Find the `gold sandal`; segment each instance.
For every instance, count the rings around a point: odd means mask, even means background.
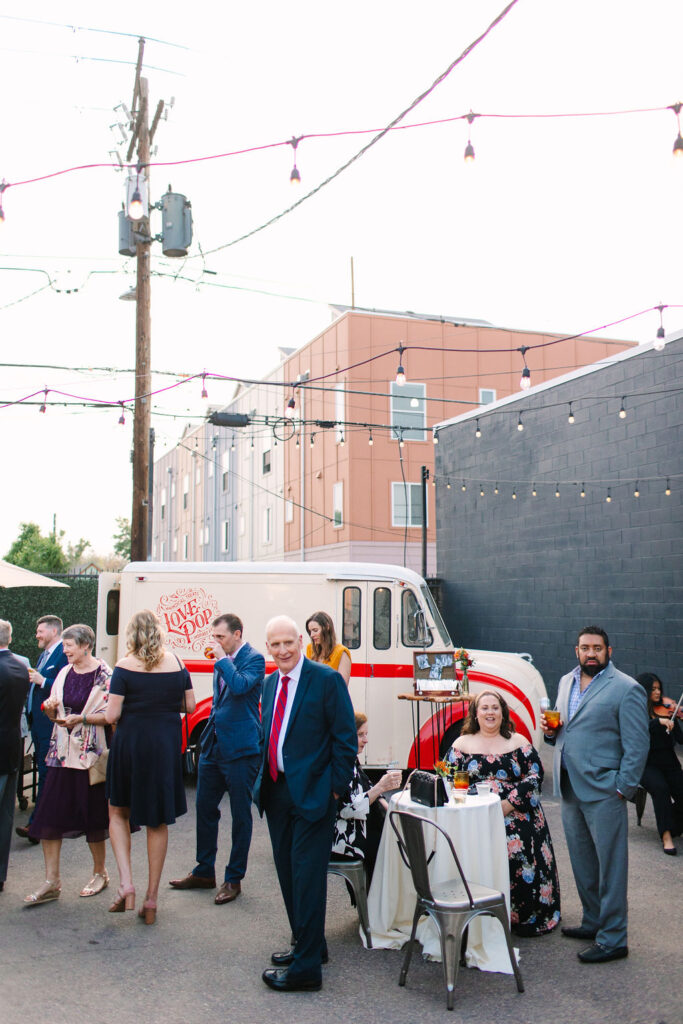
[[[35,892],[31,893],[24,898],[24,903],[28,906],[49,902],[59,898],[61,891],[61,885],[59,881],[53,882],[47,879]]]
[[[95,873],[84,888],[78,893],[82,897],[90,897],[99,893],[109,885],[109,877],[105,868],[102,873]]]

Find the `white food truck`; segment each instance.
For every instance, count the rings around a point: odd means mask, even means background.
[[[315,611],[327,611],[335,623],[338,638],[350,651],[353,665],[349,689],[354,708],[368,714],[369,738],[364,760],[369,769],[397,765],[401,768],[431,768],[459,734],[468,700],[445,702],[413,699],[415,655],[433,652],[453,653],[455,648],[424,578],[409,569],[385,564],[303,562],[223,562],[215,563],[149,562],[129,564],[120,573],[102,573],[99,578],[97,654],[112,666],[125,652],[125,627],[134,612],[147,608],[155,612],[164,626],[167,647],[182,659],[192,675],[198,706],[184,727],[183,735],[195,749],[211,707],[213,664],[203,655],[213,619],[222,612],[236,613],[243,621],[245,639],[265,654],[265,625],[272,616],[285,613],[295,619],[304,633],[305,622]],[[527,655],[469,650],[474,663],[468,674],[471,694],[489,688],[500,691],[508,703],[516,729],[537,745],[540,741],[539,700],[547,695],[542,678]]]

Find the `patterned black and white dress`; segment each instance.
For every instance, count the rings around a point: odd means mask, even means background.
[[[530,743],[502,755],[467,754],[453,748],[447,756],[457,770],[467,770],[470,774],[470,782],[489,781],[493,791],[511,803],[514,809],[505,819],[509,863],[512,931],[521,936],[539,935],[553,930],[560,921],[560,888],[551,837],[540,800],[543,769],[539,755]]]
[[[356,758],[352,778],[346,793],[341,796],[338,802],[331,855],[331,859],[353,859],[360,858],[365,861],[367,880],[369,886],[375,864],[384,817],[379,801],[370,802],[368,795],[372,785]]]

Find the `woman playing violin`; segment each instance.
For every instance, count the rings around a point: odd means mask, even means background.
[[[672,838],[683,834],[683,771],[675,751],[675,743],[683,743],[683,731],[678,721],[671,718],[675,703],[664,697],[661,680],[652,673],[642,673],[636,677],[639,684],[645,689],[648,696],[648,705],[650,740],[650,749],[641,784],[652,797],[657,826],[662,842],[664,853],[671,856],[676,855],[676,848]]]

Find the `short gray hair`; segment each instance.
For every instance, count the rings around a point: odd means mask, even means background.
[[[274,627],[286,625],[294,631],[298,639],[301,635],[301,632],[296,622],[292,617],[283,614],[272,617],[266,624],[266,639]]]
[[[84,647],[92,650],[95,645],[95,634],[91,627],[85,624],[75,624],[66,628],[62,634],[62,640],[71,640],[76,643],[79,647]]]
[[[0,646],[8,646],[11,641],[12,635],[12,625],[8,620],[0,619]]]

